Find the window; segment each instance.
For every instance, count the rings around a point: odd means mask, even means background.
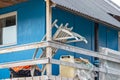
[[[18,43],[17,42],[17,30],[16,17],[16,12],[13,12],[11,13],[0,15],[0,45],[4,45],[2,46],[6,45],[10,45]]]

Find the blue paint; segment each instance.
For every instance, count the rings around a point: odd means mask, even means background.
[[[114,50],[118,50],[118,31],[112,28],[110,28],[100,24],[99,29],[99,46],[104,47],[106,47]]]
[[[91,32],[94,31],[94,22],[91,21],[82,17],[80,17],[76,16],[75,19],[75,32],[76,32],[81,35],[85,37],[87,39],[88,43],[86,44],[83,42],[79,42],[75,43],[75,46],[87,49],[92,50],[93,50],[94,46],[93,43],[94,39],[93,38],[94,34]],[[90,60],[91,61],[92,61],[92,57],[87,56],[83,55],[80,55],[76,54],[76,56],[77,58],[82,57]]]
[[[17,35],[17,44],[15,45],[19,45],[28,43],[37,42],[41,41],[41,40],[45,34],[45,13],[45,4],[44,0],[30,0],[27,2],[23,3],[13,6],[1,9],[0,10],[0,14],[9,13],[7,12],[17,11],[18,22]],[[88,45],[83,42],[71,43],[71,45],[90,50],[94,50],[94,22],[90,20],[84,18],[73,14],[63,10],[57,8],[53,8],[53,18],[52,20],[58,19],[58,24],[59,26],[62,22],[65,26],[65,23],[69,23],[69,27],[74,27],[73,31],[74,31],[85,37],[88,41]],[[109,28],[101,24],[100,23],[99,30],[99,46],[107,47],[116,50],[118,50],[118,31],[111,28]],[[22,60],[31,59],[35,49],[31,49],[33,50],[19,51],[21,52],[15,52],[11,54],[4,54],[0,55],[0,63],[14,61]],[[83,55],[79,55],[75,53],[67,51],[62,50],[58,50],[56,54],[52,57],[59,60],[61,55],[71,55],[77,58],[82,57],[88,59],[93,63],[94,62],[94,58],[89,56]],[[8,78],[9,76],[9,70],[7,69],[3,69],[1,70],[0,71],[0,78]],[[54,75],[59,75],[59,66],[57,65],[53,65],[53,70],[52,68],[53,74]],[[42,53],[41,49],[38,53],[37,57]],[[53,35],[56,30],[57,29],[53,28]]]
[[[69,13],[70,12],[63,11],[57,8],[53,8],[53,21],[56,19],[58,19],[58,23],[57,23],[59,26],[62,22],[65,26],[66,23],[69,23],[69,27],[73,27],[74,25],[74,18],[75,16],[74,15]],[[54,57],[52,57],[59,60],[61,55],[73,55],[74,57],[74,53],[72,52],[70,52],[62,50],[58,50],[55,56],[54,54]],[[51,66],[54,68],[52,69],[53,75],[59,75],[59,67],[60,66],[56,65]],[[53,35],[54,33],[56,30],[57,29],[53,28]],[[72,43],[70,44],[74,45],[74,43]]]
[[[17,11],[17,20],[18,18],[17,22],[18,26],[17,27],[17,44],[15,45],[28,44],[26,43],[40,42],[43,37],[45,33],[45,4],[44,0],[30,0],[27,2],[23,3],[13,6],[1,9],[0,10],[0,14],[2,14],[10,12]],[[32,50],[21,51],[19,52],[15,52],[12,54],[6,54],[0,55],[0,63],[14,61],[22,60],[31,59],[33,54],[35,50],[36,49],[32,49]],[[0,71],[0,78],[8,78],[9,76],[9,70],[7,69],[3,69],[1,70]],[[41,52],[42,51],[39,51],[39,55]]]
[[[119,51],[118,50],[118,31],[114,29],[108,28],[107,29],[107,47],[111,49]]]
[[[86,44],[83,42],[72,43],[71,45],[76,46],[82,48],[84,48],[90,50],[94,50],[94,22],[90,20],[84,18],[70,13],[66,11],[56,8],[53,8],[53,20],[58,19],[59,22],[58,23],[60,26],[60,23],[64,23],[64,24],[68,22],[69,23],[71,24],[68,26],[72,26],[75,28],[72,30],[79,34],[83,36],[88,40],[88,44]],[[118,50],[118,31],[111,28],[109,28],[105,26],[100,24],[99,29],[99,46],[107,47],[115,50]],[[88,56],[84,55],[81,54],[81,55],[74,53],[66,51],[60,50],[58,50],[58,51],[54,57],[52,57],[59,60],[61,55],[72,55],[76,58],[82,57],[87,59],[93,63],[95,62],[93,57]],[[53,74],[54,75],[59,75],[59,66],[57,65],[53,65],[53,70],[52,68]],[[55,29],[53,29],[53,32],[55,32]],[[109,46],[112,45],[114,46]],[[108,30],[110,31],[107,31]],[[112,39],[113,38],[115,39]]]
[[[106,30],[106,26],[100,25],[99,26],[99,46],[106,47],[107,47],[107,39],[106,36],[107,38]]]
[[[53,20],[58,19],[58,23],[60,26],[60,23],[66,24],[64,23],[69,23],[69,27],[73,27],[71,26],[75,27],[73,29],[74,32],[76,32],[81,35],[87,38],[88,42],[88,44],[86,44],[83,42],[71,43],[71,45],[87,49],[92,50],[94,50],[94,43],[93,45],[94,39],[93,40],[94,36],[94,31],[93,33],[94,29],[94,23],[91,21],[82,17],[77,16],[68,12],[57,8],[53,8]],[[58,51],[54,57],[54,58],[59,60],[61,55],[71,55],[75,57],[76,58],[82,57],[88,59],[93,62],[93,58],[89,56],[81,55],[83,54],[79,55],[75,53],[62,50],[58,50]],[[52,68],[53,74],[54,75],[59,75],[59,66],[57,65],[53,65],[53,70]],[[55,32],[55,29],[53,29],[53,32]]]

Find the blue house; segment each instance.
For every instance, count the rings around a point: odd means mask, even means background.
[[[60,25],[61,23],[64,25],[69,22],[69,27],[73,27],[72,31],[76,33],[85,37],[88,42],[86,45],[84,42],[75,42],[68,44],[70,45],[81,48],[97,52],[99,51],[99,47],[104,47],[119,51],[119,41],[120,17],[120,12],[109,3],[105,1],[101,0],[89,1],[91,0],[50,0],[52,4],[52,24],[56,19],[58,20],[57,24]],[[47,19],[46,12],[46,1],[44,0],[19,0],[15,0],[15,2],[11,0],[6,1],[2,0],[0,1],[0,35],[0,44],[1,50],[7,48],[14,46],[16,46],[28,44],[39,42],[41,42],[47,31],[46,30],[46,17]],[[13,51],[6,53],[2,54],[1,52],[0,56],[0,63],[12,62],[13,61],[28,60],[32,59],[34,53],[36,49],[34,47],[34,49],[19,51],[15,52]],[[72,55],[76,58],[82,57],[83,58],[87,59],[96,66],[98,63],[98,58],[84,55],[82,54],[77,54],[74,52],[67,51],[59,49],[53,57],[55,59],[60,59],[60,56],[65,55]],[[0,69],[0,79],[4,78],[8,78],[10,77],[10,73],[9,68],[5,69]],[[57,65],[53,65],[52,74],[55,75],[59,75],[59,66]],[[36,58],[40,58],[39,57],[42,53],[42,49],[39,49],[38,53]],[[52,28],[53,34],[55,33],[56,29]]]

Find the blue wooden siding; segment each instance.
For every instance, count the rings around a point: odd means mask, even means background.
[[[56,8],[53,8],[53,22],[56,19],[58,19],[59,23],[58,21],[58,24],[63,23],[63,24],[68,23],[69,23],[70,28],[72,26],[74,27],[73,31],[74,31],[85,37],[88,41],[88,44],[86,44],[83,42],[71,43],[72,45],[83,48],[91,50],[94,50],[94,22],[90,20],[84,18],[70,13],[66,11]],[[110,28],[109,28],[106,26],[100,24],[99,27],[99,46],[106,47],[116,50],[118,50],[118,31],[114,29]],[[59,59],[61,55],[72,55],[77,58],[82,57],[88,59],[93,63],[94,63],[94,58],[89,56],[81,55],[83,54],[79,55],[75,53],[70,52],[61,50],[58,50],[57,54],[54,57],[54,58]],[[57,65],[53,65],[53,75],[59,75],[59,66]],[[54,33],[54,28],[53,31]]]
[[[118,31],[115,30],[110,28],[107,28],[107,47],[114,50],[118,50]]]
[[[17,24],[18,22],[17,31],[17,45],[29,43],[36,42],[42,41],[41,40],[45,33],[45,4],[44,0],[28,0],[28,2],[23,3],[13,6],[1,9],[0,10],[0,14],[2,14],[10,12],[17,11]],[[12,54],[6,54],[0,55],[0,63],[5,62],[15,61],[20,60],[31,59],[34,52],[34,50],[27,50],[25,51],[15,52]],[[1,70],[0,71],[0,78],[8,78],[9,76],[9,70],[7,69],[3,69]],[[39,50],[39,54],[41,53]]]
[[[6,8],[0,9],[0,14],[9,13],[7,12],[17,11],[18,22],[17,35],[17,45],[29,43],[35,42],[39,42],[42,38],[45,33],[45,4],[44,0],[29,0],[29,1],[15,6]],[[75,15],[63,10],[57,8],[53,8],[53,21],[56,19],[58,19],[58,24],[63,23],[63,24],[68,23],[70,27],[74,27],[73,31],[77,32],[78,33],[85,37],[88,41],[88,44],[86,44],[82,42],[75,43],[71,43],[71,45],[72,45],[83,48],[91,50],[94,50],[94,22],[79,16]],[[102,46],[117,50],[118,50],[118,31],[111,28],[109,28],[101,24],[100,23],[99,30],[99,46]],[[27,59],[31,59],[34,52],[34,48],[33,50],[29,50],[17,52],[18,53],[14,52],[13,54],[4,54],[0,55],[0,63],[12,61],[23,60]],[[79,55],[75,53],[70,52],[61,50],[58,50],[57,54],[54,57],[54,58],[59,59],[61,55],[73,55],[73,56],[78,58],[79,57],[87,58],[88,59],[92,62],[94,62],[92,57],[83,55]],[[7,69],[3,69],[1,70],[0,71],[0,78],[8,78],[9,76],[9,70]],[[58,75],[59,73],[59,66],[57,65],[53,65],[53,73],[54,75]],[[55,29],[53,29],[53,34],[55,31]],[[40,49],[39,54],[41,54],[41,50]]]
[[[53,11],[53,20],[58,19],[59,23],[58,21],[58,24],[62,23],[65,24],[65,23],[69,23],[69,27],[72,27],[73,25],[74,29],[73,27],[73,31],[78,33],[83,36],[86,37],[87,41],[88,39],[88,44],[86,44],[83,42],[71,43],[71,45],[72,45],[83,48],[91,50],[94,50],[94,42],[93,44],[94,40],[94,33],[93,35],[94,31],[93,33],[94,29],[94,23],[91,21],[82,17],[80,17],[65,11],[57,8],[54,8]],[[83,55],[79,55],[71,52],[60,50],[59,49],[57,53],[54,57],[54,58],[59,59],[61,55],[72,55],[77,58],[81,57],[89,59],[91,61],[93,61],[93,58],[88,56]],[[53,75],[58,75],[59,73],[59,66],[57,65],[53,65]]]
[[[112,28],[110,28],[100,24],[99,29],[99,46],[106,47],[114,50],[118,50],[118,31]]]

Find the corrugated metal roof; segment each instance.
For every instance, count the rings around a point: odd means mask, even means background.
[[[100,20],[101,21],[109,24],[120,28],[120,22],[118,21],[107,13],[108,12],[117,14],[120,12],[110,10],[112,9],[112,5],[111,7],[107,6],[110,5],[106,3],[101,0],[50,0],[53,2],[57,4],[58,5],[62,6],[66,8],[82,14],[84,14],[91,17],[97,19],[95,20]],[[103,6],[105,7],[100,7]],[[103,4],[105,5],[102,5]]]
[[[114,7],[115,6],[117,6],[108,0],[90,0],[92,1],[98,5],[99,5],[99,7],[108,13],[109,13],[120,16],[120,11]],[[114,6],[112,6],[113,4]]]

